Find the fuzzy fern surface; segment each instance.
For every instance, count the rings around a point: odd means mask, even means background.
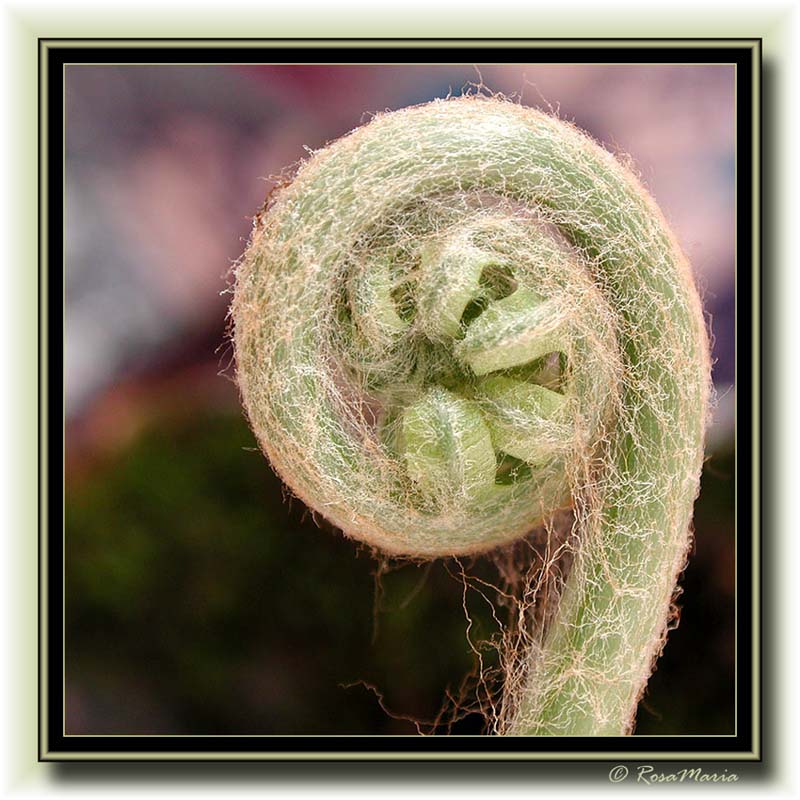
[[[576,128],[545,114],[502,100],[468,96],[384,114],[312,156],[259,214],[249,247],[238,268],[232,311],[239,386],[252,427],[275,469],[296,495],[351,536],[392,555],[423,559],[489,551],[553,523],[560,509],[572,508],[564,542],[575,554],[556,605],[539,632],[525,638],[525,651],[509,657],[506,696],[494,728],[508,735],[618,735],[630,732],[636,704],[660,649],[677,578],[686,558],[692,507],[698,490],[710,385],[708,342],[691,270],[652,199],[626,167]]]

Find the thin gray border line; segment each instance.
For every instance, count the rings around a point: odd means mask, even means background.
[[[309,46],[337,49],[344,47],[400,49],[429,45],[452,49],[466,45],[473,47],[537,47],[549,49],[562,49],[573,46],[603,49],[614,47],[665,49],[674,48],[722,48],[760,43],[760,37],[698,39],[694,38],[677,39],[615,39],[589,38],[559,39],[555,38],[535,39],[505,38],[496,39],[386,38],[382,39],[362,38],[279,38],[161,39],[157,38],[119,39],[108,38],[66,39],[42,37],[39,41],[50,49],[59,49],[72,47],[133,49],[147,45],[150,49],[167,48],[189,48],[201,46],[211,48],[252,49],[266,45],[288,49]]]

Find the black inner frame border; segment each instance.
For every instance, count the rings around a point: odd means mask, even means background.
[[[761,485],[753,486],[753,433],[761,423],[753,418],[753,308],[737,300],[761,282],[751,258],[753,250],[754,170],[760,165],[753,156],[753,116],[761,130],[761,110],[754,84],[761,70],[760,39],[725,39],[712,46],[705,40],[646,39],[626,40],[500,40],[470,39],[442,45],[432,40],[371,39],[349,50],[350,40],[244,40],[241,46],[175,45],[175,40],[96,40],[40,39],[39,109],[46,109],[46,126],[40,117],[39,134],[40,215],[39,220],[39,374],[46,377],[46,394],[39,390],[39,528],[40,580],[48,589],[39,606],[39,642],[46,641],[48,655],[39,662],[39,760],[154,759],[164,760],[269,758],[275,760],[357,760],[404,759],[447,760],[564,760],[608,760],[645,753],[648,758],[687,756],[761,760],[758,743],[764,725],[752,715],[754,622],[752,598],[753,490],[761,497]],[[264,63],[335,64],[547,63],[573,64],[735,64],[737,68],[736,107],[736,194],[737,266],[736,339],[737,417],[742,427],[737,434],[737,603],[736,656],[737,734],[733,736],[563,737],[415,736],[190,736],[64,735],[64,627],[47,622],[63,619],[64,410],[63,405],[64,309],[54,287],[63,287],[63,197],[64,65],[69,64],[255,64]],[[763,692],[760,681],[756,689],[762,718]],[[134,42],[129,46],[102,46],[106,42]],[[47,198],[41,180],[46,166]],[[192,43],[232,40],[192,39]]]

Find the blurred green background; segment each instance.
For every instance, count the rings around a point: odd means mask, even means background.
[[[224,339],[228,268],[244,248],[252,215],[268,189],[266,177],[365,120],[364,112],[402,106],[458,91],[478,74],[473,67],[67,67],[67,132],[66,733],[305,734],[409,734],[418,730],[407,717],[431,722],[477,666],[476,646],[485,667],[497,665],[495,649],[482,643],[498,632],[489,607],[477,591],[468,591],[469,642],[458,563],[383,565],[289,497],[259,452],[245,422],[229,372],[230,350]],[[694,551],[682,583],[681,615],[638,713],[638,734],[722,734],[734,732],[734,491],[733,72],[727,67],[480,66],[483,83],[537,106],[552,105],[614,149],[630,153],[694,263],[712,321],[718,403],[697,511]],[[468,713],[435,732],[481,733],[485,722],[479,713]],[[487,558],[462,563],[486,581],[497,576]]]

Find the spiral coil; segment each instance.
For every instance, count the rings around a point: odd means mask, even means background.
[[[675,580],[685,557],[692,504],[697,492],[709,393],[708,342],[690,270],[655,204],[628,169],[576,128],[542,113],[500,100],[469,96],[382,115],[312,156],[259,214],[248,249],[237,270],[233,313],[238,382],[253,429],[272,464],[294,493],[349,535],[394,555],[432,557],[484,551],[522,536],[565,505],[572,504],[582,543],[550,639],[581,653],[584,666],[618,669],[606,702],[629,708],[658,648]],[[546,716],[549,732],[582,730],[583,720],[593,731],[611,729],[616,718],[564,664],[560,645],[536,661],[537,695],[526,695],[510,731]],[[587,613],[603,623],[587,630]]]

